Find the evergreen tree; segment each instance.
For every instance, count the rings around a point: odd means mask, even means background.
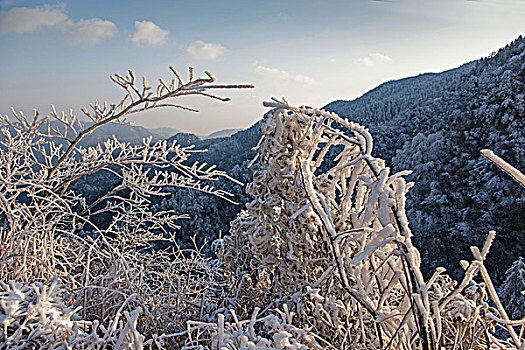
[[[500,298],[507,311],[510,318],[515,319],[519,319],[525,316],[525,260],[521,257],[512,264],[512,265],[506,272],[506,279],[501,287]]]

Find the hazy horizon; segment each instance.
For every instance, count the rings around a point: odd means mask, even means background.
[[[225,129],[249,127],[265,112],[261,101],[284,96],[293,104],[321,107],[337,99],[354,99],[385,81],[431,72],[440,72],[489,55],[524,33],[525,2],[518,0],[442,1],[420,0],[398,1],[269,1],[263,2],[225,1],[220,3],[211,1],[107,1],[103,2],[0,0],[0,44],[3,49],[0,79],[3,88],[0,97],[0,114],[10,114],[10,105],[29,114],[35,106],[42,113],[48,113],[51,102],[61,109],[78,109],[96,100],[117,101],[122,95],[119,88],[107,78],[112,73],[124,73],[131,68],[138,76],[146,75],[151,82],[170,75],[169,64],[185,74],[188,66],[194,66],[198,75],[209,69],[216,77],[218,83],[253,83],[257,88],[253,90],[225,91],[220,95],[231,97],[232,101],[223,103],[214,100],[188,99],[189,105],[201,109],[199,114],[170,109],[151,111],[132,119],[139,125],[149,128],[167,127],[202,135]]]

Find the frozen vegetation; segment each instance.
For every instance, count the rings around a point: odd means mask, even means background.
[[[171,67],[173,79],[151,87],[146,78],[136,79],[134,72],[111,77],[126,93],[120,103],[95,103],[82,111],[91,122],[83,123],[73,114],[53,111],[45,117],[13,111],[13,117],[1,117],[0,164],[0,347],[56,349],[404,349],[524,349],[525,266],[518,254],[523,252],[522,210],[524,169],[523,144],[525,42],[521,37],[493,56],[441,74],[431,74],[384,84],[355,101],[337,101],[322,109],[290,106],[286,100],[273,100],[259,125],[227,137],[204,140],[190,134],[178,134],[168,140],[121,141],[116,138],[89,146],[82,141],[111,123],[127,128],[126,116],[157,107],[194,109],[177,103],[177,96],[192,95],[228,100],[214,94],[216,89],[247,88],[251,85],[215,85],[211,73],[199,79],[190,68],[187,82]],[[500,266],[508,266],[506,273],[496,273]],[[245,194],[238,181],[248,183]]]

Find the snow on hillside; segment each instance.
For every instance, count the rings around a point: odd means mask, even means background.
[[[458,261],[469,255],[469,246],[474,242],[479,243],[485,231],[492,227],[498,231],[498,237],[493,248],[495,252],[487,264],[500,279],[504,270],[525,251],[525,232],[522,223],[525,218],[525,192],[507,176],[483,159],[478,151],[487,147],[519,169],[525,169],[525,41],[521,36],[494,55],[439,74],[425,74],[415,77],[385,83],[353,101],[334,101],[324,108],[366,125],[375,136],[376,155],[384,157],[394,170],[413,169],[413,174],[408,178],[417,184],[407,196],[407,208],[416,243],[420,246],[424,259],[432,262],[429,267],[445,266],[459,274]]]

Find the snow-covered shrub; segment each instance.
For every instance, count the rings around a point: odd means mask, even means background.
[[[76,311],[65,305],[61,294],[67,292],[60,289],[56,277],[49,285],[39,282],[35,282],[29,285],[11,281],[7,284],[0,282],[0,306],[2,314],[0,316],[0,326],[2,333],[0,338],[2,347],[17,349],[66,349],[81,348],[100,349],[113,348],[138,349],[142,348],[144,338],[137,330],[137,322],[141,311],[140,307],[132,312],[124,311],[124,317],[119,313],[115,317],[112,323],[108,325],[101,324],[99,320],[86,321],[81,319]]]
[[[189,349],[196,346],[201,346],[205,343],[212,349],[282,349],[293,350],[324,349],[323,344],[318,342],[324,338],[312,333],[309,329],[296,327],[293,323],[294,314],[288,310],[285,303],[283,311],[279,310],[259,318],[260,308],[255,308],[250,318],[245,320],[239,320],[234,311],[230,309],[232,321],[226,323],[223,315],[219,313],[217,323],[193,322],[188,322],[188,339],[183,349]],[[202,342],[203,337],[206,341]]]
[[[341,118],[336,114],[305,107],[295,108],[280,100],[265,104],[274,108],[265,115],[260,127],[263,134],[259,147],[259,168],[247,190],[254,199],[232,224],[231,235],[224,238],[219,253],[227,278],[232,281],[232,289],[223,304],[233,309],[229,315],[248,320],[256,306],[277,317],[282,304],[294,314],[293,326],[305,330],[323,347],[341,349],[365,348],[369,349],[402,348],[428,349],[451,348],[462,349],[498,347],[511,347],[522,342],[511,328],[483,264],[494,237],[494,232],[490,233],[483,249],[473,248],[474,259],[471,263],[463,262],[466,277],[459,283],[451,280],[441,268],[426,282],[421,275],[419,252],[411,243],[411,234],[405,214],[405,193],[410,187],[403,178],[406,173],[391,174],[382,160],[371,156],[373,138],[364,127]],[[497,320],[506,325],[513,338],[506,343],[491,335]],[[486,283],[474,282],[473,277],[480,271]],[[491,308],[488,303],[488,294],[496,301],[497,309]],[[216,324],[218,334],[225,329]]]
[[[171,211],[151,212],[149,199],[154,195],[165,195],[164,187],[181,187],[209,193],[229,200],[229,194],[201,182],[230,176],[205,164],[187,164],[187,159],[194,149],[165,141],[153,142],[150,137],[137,146],[113,138],[94,147],[81,147],[81,139],[108,123],[127,124],[126,116],[159,107],[172,107],[197,111],[172,102],[173,98],[191,95],[201,95],[227,101],[206,91],[211,88],[227,89],[252,87],[248,85],[213,85],[215,79],[208,71],[205,78],[196,77],[190,67],[188,82],[183,81],[178,72],[170,66],[174,78],[166,84],[162,79],[154,89],[144,76],[139,84],[131,70],[127,76],[115,74],[112,80],[126,91],[124,98],[117,104],[94,103],[82,111],[87,122],[80,120],[72,111],[59,113],[53,108],[51,114],[43,117],[36,110],[31,118],[13,109],[13,117],[0,116],[0,280],[8,286],[17,286],[8,280],[33,285],[57,277],[66,292],[61,295],[63,304],[78,310],[78,315],[85,320],[97,320],[102,327],[122,327],[116,320],[125,312],[137,322],[141,310],[137,329],[146,336],[172,334],[185,328],[187,319],[199,319],[216,304],[207,301],[221,292],[221,277],[198,248],[181,250],[177,247],[174,235],[180,215]],[[111,172],[118,180],[108,192],[95,199],[85,198],[72,186],[76,180],[101,172]],[[47,315],[60,313],[55,304],[49,304],[50,309],[36,315],[36,324],[46,323]],[[95,218],[108,214],[110,221],[98,226]],[[40,332],[42,344],[52,341]],[[5,330],[0,345],[6,345],[7,340]],[[3,324],[8,327],[9,320],[4,317]]]

